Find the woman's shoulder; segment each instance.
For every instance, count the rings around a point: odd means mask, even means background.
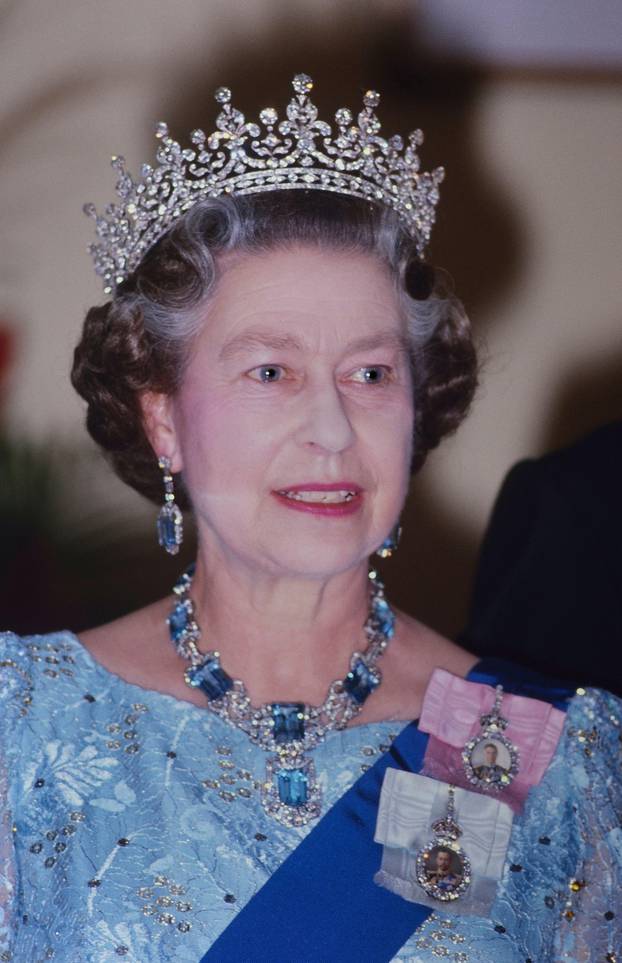
[[[58,645],[66,640],[73,634],[66,630],[55,631],[48,633],[22,635],[11,630],[1,630],[0,635],[0,660],[25,654],[27,650],[45,645]]]
[[[484,683],[493,686],[502,685],[505,693],[512,693],[548,703],[566,713],[565,728],[568,734],[576,737],[580,745],[585,744],[584,758],[591,759],[595,746],[613,740],[618,754],[622,737],[622,698],[604,689],[575,683],[544,674],[525,665],[491,657],[483,657],[473,666],[468,677],[471,681]]]
[[[192,703],[203,706],[204,698],[186,685],[183,674],[185,663],[171,645],[166,633],[166,616],[171,603],[163,600],[103,625],[77,633],[66,630],[41,635],[21,636],[12,632],[0,633],[0,705],[20,716],[26,706],[29,714],[44,717],[48,709],[59,715],[59,706],[73,704],[95,693],[100,703],[105,693],[105,701],[113,703],[128,697],[160,701],[160,696],[172,697],[183,704]]]
[[[563,713],[563,724],[560,728],[560,737],[551,767],[560,782],[567,786],[575,801],[576,808],[585,811],[594,806],[604,809],[610,804],[616,812],[622,809],[622,700],[617,695],[600,688],[577,685],[564,680],[553,679],[529,668],[500,660],[485,658],[476,665],[468,677],[473,681],[485,682],[491,685],[503,685],[504,691],[521,695],[539,702],[549,703],[551,710]]]
[[[35,690],[42,692],[74,679],[79,672],[84,670],[83,657],[87,655],[74,634],[66,629],[49,633],[23,636],[10,631],[0,632],[0,700],[5,711],[18,704],[18,715],[25,715],[32,703]]]
[[[539,819],[542,825],[548,813],[555,815],[555,825],[543,835],[550,840],[551,857],[556,837],[565,841],[559,852],[559,859],[571,863],[580,868],[581,880],[596,882],[602,874],[601,886],[593,887],[586,905],[578,907],[586,911],[592,902],[591,924],[587,913],[582,921],[588,928],[611,909],[618,897],[622,871],[622,848],[620,844],[619,814],[622,810],[622,699],[604,690],[579,686],[569,695],[563,730],[557,750],[534,805],[534,825]]]
[[[13,632],[0,632],[0,750],[0,763],[28,752],[28,745],[32,740],[45,739],[49,736],[46,721],[58,713],[59,707],[68,705],[76,691],[76,676],[81,674],[79,641],[69,631],[58,631],[47,634],[23,636]]]
[[[605,781],[616,788],[622,804],[622,699],[606,690],[596,688],[578,687],[569,700],[566,723],[567,750],[574,758],[577,765],[590,776],[596,776],[599,772],[605,777]]]
[[[4,694],[12,692],[20,683],[32,682],[32,673],[39,666],[46,675],[51,678],[57,677],[61,672],[63,667],[75,662],[73,654],[79,643],[74,634],[66,630],[49,633],[23,636],[11,631],[0,631],[0,691]]]
[[[495,689],[502,687],[503,697],[519,697],[517,701],[504,703],[510,723],[509,733],[520,741],[523,764],[538,768],[543,758],[548,757],[562,796],[567,791],[583,804],[589,801],[584,790],[590,785],[598,788],[591,798],[616,797],[622,810],[622,699],[601,688],[577,685],[564,679],[555,679],[526,666],[500,659],[486,657],[475,662],[458,687],[453,670],[433,676],[433,691],[428,710],[428,723],[441,711],[446,725],[450,694],[454,701],[453,713],[459,714],[465,710],[465,700],[471,699],[469,687],[491,689],[490,694],[480,698],[493,699]],[[547,757],[547,745],[551,751]]]
[[[21,718],[28,717],[27,727],[33,736],[38,733],[44,738],[50,724],[61,725],[64,718],[77,711],[77,707],[96,700],[115,703],[121,696],[120,691],[127,683],[105,667],[75,633],[67,629],[49,633],[23,636],[13,632],[0,632],[0,716],[3,720],[3,736],[11,732],[16,736]]]

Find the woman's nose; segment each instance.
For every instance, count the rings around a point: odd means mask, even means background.
[[[354,433],[342,396],[334,383],[323,383],[305,393],[305,397],[301,399],[302,418],[298,433],[300,444],[313,445],[333,453],[345,450],[352,444]]]

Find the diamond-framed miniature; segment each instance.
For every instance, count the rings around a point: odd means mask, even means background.
[[[500,714],[504,694],[502,685],[496,685],[494,703],[490,711],[480,716],[482,731],[467,742],[462,751],[462,758],[465,775],[469,782],[477,788],[496,792],[504,790],[511,784],[519,769],[519,754],[517,748],[504,734],[509,724],[509,720]]]
[[[518,751],[511,741],[499,732],[487,731],[470,740],[463,749],[462,756],[466,777],[473,786],[490,791],[500,791],[508,787],[518,773],[519,763],[519,756]]]
[[[418,883],[431,898],[444,902],[452,901],[461,897],[469,887],[471,880],[471,866],[469,858],[460,846],[454,840],[437,838],[421,849],[417,855],[416,866],[416,874]]]
[[[434,837],[417,852],[415,869],[417,881],[427,895],[442,902],[457,900],[469,887],[471,880],[471,864],[469,858],[458,843],[462,830],[457,820],[455,796],[456,787],[451,784],[447,786],[448,795],[445,815],[433,822],[431,828]]]

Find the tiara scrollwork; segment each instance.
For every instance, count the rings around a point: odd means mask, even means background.
[[[418,129],[410,134],[406,144],[398,134],[386,139],[380,136],[380,123],[374,111],[381,97],[371,89],[364,94],[362,110],[356,116],[346,107],[335,112],[336,133],[327,122],[318,119],[318,110],[309,97],[314,82],[304,73],[293,78],[294,95],[286,107],[286,117],[281,120],[273,107],[261,109],[258,123],[249,120],[231,104],[231,90],[220,86],[214,96],[221,108],[213,134],[196,129],[190,136],[192,147],[184,148],[170,136],[167,125],[159,122],[155,133],[159,141],[155,166],[143,164],[140,181],[132,179],[122,156],[113,156],[111,164],[118,174],[116,188],[118,199],[99,214],[92,203],[84,205],[84,212],[95,220],[98,241],[89,246],[97,274],[103,278],[105,294],[111,294],[133,272],[148,249],[187,211],[200,200],[227,195],[243,195],[277,190],[308,189],[327,191],[370,200],[393,209],[415,241],[419,255],[423,256],[434,222],[444,168],[422,173],[418,153],[424,135]]]

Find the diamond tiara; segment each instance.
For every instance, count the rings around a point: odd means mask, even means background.
[[[97,274],[103,278],[105,294],[110,294],[133,272],[148,249],[194,204],[207,198],[294,189],[321,190],[370,200],[394,209],[414,241],[421,257],[430,238],[439,196],[438,187],[444,176],[443,168],[421,173],[417,149],[424,140],[420,129],[411,133],[406,144],[398,134],[387,139],[379,135],[381,125],[374,111],[381,97],[371,89],[363,95],[363,108],[355,119],[350,109],[341,108],[334,114],[338,132],[334,138],[329,124],[318,119],[318,110],[308,97],[314,82],[304,73],[293,78],[294,96],[286,107],[286,119],[279,121],[276,109],[269,107],[259,112],[260,125],[249,120],[231,104],[231,90],[220,86],[214,96],[222,108],[216,119],[216,130],[207,136],[200,128],[191,133],[192,148],[183,149],[169,134],[167,125],[159,122],[155,131],[160,143],[156,154],[157,166],[142,165],[142,180],[135,181],[126,169],[123,156],[112,156],[112,167],[120,174],[115,188],[120,201],[108,205],[101,216],[92,204],[84,204],[84,212],[95,220],[98,241],[89,246]]]

